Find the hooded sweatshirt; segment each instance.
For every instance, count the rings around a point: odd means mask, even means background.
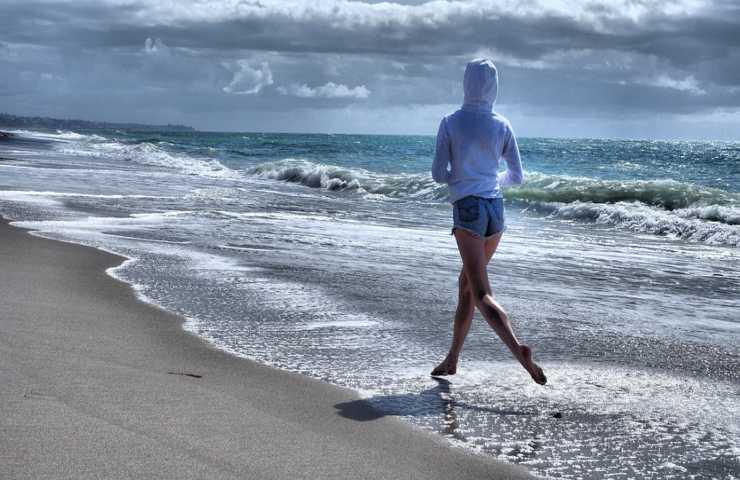
[[[460,109],[442,118],[437,135],[435,156],[432,166],[432,176],[436,182],[449,184],[449,201],[453,203],[460,198],[471,195],[487,198],[502,197],[502,187],[523,182],[523,175],[517,142],[509,121],[492,110],[498,92],[498,75],[494,64],[489,59],[476,59],[467,64],[463,80],[464,102]],[[506,162],[506,171],[498,172],[500,158]]]

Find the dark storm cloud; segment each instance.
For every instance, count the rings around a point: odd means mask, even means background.
[[[413,2],[409,4],[335,1],[327,2],[224,1],[194,2],[90,1],[66,2],[29,0],[4,4],[0,25],[0,95],[18,105],[31,102],[32,95],[50,100],[64,95],[69,106],[115,92],[123,110],[146,97],[169,112],[225,112],[240,109],[283,111],[300,108],[335,108],[354,103],[369,109],[401,105],[455,104],[459,102],[461,67],[471,55],[493,56],[502,71],[502,102],[520,109],[571,115],[587,112],[589,117],[618,114],[687,114],[740,108],[740,7],[735,1],[697,1],[661,2],[645,0],[593,1]]]
[[[483,2],[473,3],[436,1],[419,5],[377,4],[341,1],[322,3],[320,7],[310,2],[201,2],[199,8],[193,8],[186,2],[168,2],[166,7],[152,7],[157,2],[36,2],[32,0],[5,6],[2,26],[6,40],[27,43],[121,47],[139,45],[141,38],[156,35],[168,38],[172,44],[199,48],[356,53],[391,53],[428,52],[465,55],[474,46],[495,46],[502,51],[524,58],[536,58],[549,52],[566,49],[595,48],[621,49],[670,58],[678,63],[719,58],[740,44],[740,7],[732,2],[715,3],[674,14],[660,2],[574,2],[564,9],[549,7],[550,2]],[[624,14],[624,8],[641,4],[645,10],[636,17]]]

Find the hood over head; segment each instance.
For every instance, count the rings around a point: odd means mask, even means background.
[[[496,100],[498,88],[498,79],[497,70],[491,59],[476,59],[469,62],[466,67],[463,81],[464,93],[464,101],[463,108],[479,110],[484,109],[491,110]]]

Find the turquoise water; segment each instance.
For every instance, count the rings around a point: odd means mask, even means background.
[[[461,358],[460,372],[447,383],[432,380],[427,373],[443,358],[449,345],[460,261],[449,231],[451,218],[445,187],[434,183],[429,175],[434,138],[426,136],[312,135],[241,133],[141,133],[122,131],[75,132],[16,132],[16,137],[0,144],[0,212],[46,236],[104,248],[132,259],[110,273],[133,285],[141,298],[188,317],[186,328],[222,349],[247,358],[356,389],[383,415],[395,415],[447,437],[454,444],[526,466],[538,475],[554,478],[740,478],[740,374],[740,143],[618,141],[570,139],[520,139],[527,183],[505,191],[508,229],[489,269],[495,295],[508,311],[519,336],[533,346],[551,381],[545,389],[533,384],[478,316]]]
[[[723,229],[723,225],[738,225],[740,221],[740,144],[716,142],[680,142],[562,139],[525,139],[520,142],[528,177],[527,185],[510,191],[506,198],[520,207],[532,207],[550,215],[589,222],[620,225],[633,230],[736,246],[739,240],[736,229]],[[153,143],[167,151],[215,159],[226,167],[256,175],[332,190],[353,190],[392,197],[431,201],[445,201],[447,187],[433,184],[428,174],[430,157],[434,154],[432,137],[416,136],[254,134],[233,134],[213,133],[164,135],[157,137],[118,133],[116,138],[147,145]],[[719,225],[691,224],[690,219],[717,221]],[[642,207],[653,208],[655,212],[643,211]]]
[[[551,175],[564,175],[609,180],[644,180],[667,179],[737,192],[740,187],[740,143],[714,142],[679,142],[626,140],[522,138],[519,144],[528,171]],[[405,173],[426,173],[434,147],[432,136],[353,135],[242,133],[180,133],[152,135],[129,132],[103,132],[126,141],[156,143],[177,152],[212,157],[233,168],[291,158],[302,158],[320,164],[392,174]]]

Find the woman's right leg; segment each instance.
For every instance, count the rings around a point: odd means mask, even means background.
[[[533,361],[531,348],[520,343],[514,333],[508,318],[504,310],[492,297],[486,269],[487,260],[485,255],[484,240],[462,229],[455,229],[455,235],[465,271],[471,287],[477,307],[488,323],[509,349],[515,357],[530,374],[537,384],[546,384],[546,378],[541,368]]]

